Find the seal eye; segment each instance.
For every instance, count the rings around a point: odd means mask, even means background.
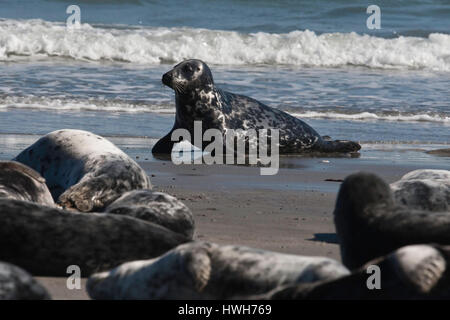
[[[183,72],[188,73],[192,72],[193,71],[191,66],[189,65],[185,65],[183,68]]]

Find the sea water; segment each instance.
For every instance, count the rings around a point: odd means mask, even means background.
[[[427,155],[423,151],[450,147],[450,0],[410,1],[377,1],[380,11],[380,29],[368,29],[367,20],[371,14],[366,12],[371,2],[363,1],[148,1],[144,0],[114,1],[0,0],[0,158],[7,159],[22,145],[17,143],[17,135],[40,135],[60,128],[74,128],[87,130],[110,137],[147,138],[141,145],[141,152],[150,154],[151,144],[169,131],[174,122],[174,92],[161,84],[161,75],[183,59],[198,58],[210,64],[216,85],[232,92],[250,96],[272,107],[282,109],[307,122],[321,134],[337,139],[350,139],[362,142],[361,159],[397,159],[427,163],[434,162],[450,168],[450,158]],[[80,8],[81,27],[68,29],[66,8],[74,3]]]

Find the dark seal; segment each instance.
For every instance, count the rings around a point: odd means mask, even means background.
[[[252,98],[224,91],[215,86],[212,74],[208,66],[200,60],[187,60],[177,65],[170,71],[163,75],[162,82],[175,91],[176,111],[175,123],[171,131],[156,143],[152,150],[153,154],[166,154],[170,153],[175,142],[170,140],[173,131],[180,128],[188,130],[193,138],[194,134],[194,121],[202,121],[203,134],[207,129],[219,129],[224,135],[229,128],[235,130],[239,129],[243,130],[278,129],[280,139],[279,154],[315,152],[322,153],[347,153],[359,151],[360,147],[358,143],[350,141],[333,141],[322,138],[314,129],[301,120],[282,111],[267,106]],[[196,147],[204,148],[205,145]]]
[[[20,163],[13,161],[0,161],[0,198],[6,198],[39,203],[40,204],[50,206],[55,206],[53,199],[47,186],[44,178],[38,173],[32,169]]]
[[[401,247],[413,244],[436,243],[444,245],[450,245],[450,212],[446,211],[439,212],[421,209],[401,204],[394,199],[390,186],[380,178],[373,174],[367,173],[357,173],[347,177],[342,184],[339,191],[334,212],[334,220],[339,240],[342,260],[344,264],[351,269],[359,267],[370,260],[387,254]]]
[[[167,194],[150,190],[134,190],[124,194],[105,209],[105,212],[112,214],[126,215],[160,225],[168,229],[181,234],[191,239],[194,233],[195,225],[194,219],[191,211],[186,205],[176,198]]]
[[[88,276],[93,273],[109,269],[127,261],[153,258],[163,254],[173,248],[192,239],[184,234],[192,234],[192,230],[176,232],[162,225],[174,226],[174,220],[173,213],[166,215],[169,221],[165,222],[161,212],[158,216],[160,224],[134,217],[140,213],[125,206],[126,212],[104,213],[83,213],[64,210],[35,203],[7,198],[0,198],[0,260],[10,262],[23,268],[35,276],[67,276],[67,267],[71,265],[78,265],[83,276]],[[176,212],[182,205],[179,201],[162,198],[157,206],[161,206],[165,201],[165,208],[169,211]],[[119,199],[117,204],[111,204],[111,208],[119,208],[124,206],[125,200],[142,199],[144,191],[132,191],[140,193],[136,196],[132,193],[127,194],[125,199]],[[162,210],[157,208],[152,211],[152,203],[147,203],[149,212]]]
[[[450,246],[424,245],[412,245],[400,248],[389,254],[378,258],[357,269],[351,274],[337,279],[323,280],[312,283],[304,283],[277,289],[271,293],[257,298],[270,299],[279,299],[336,300],[349,299],[353,300],[370,299],[450,299],[450,279],[448,268],[450,261]],[[374,289],[370,290],[367,285],[369,276],[368,271],[369,266],[378,266],[381,274],[379,281],[379,290]]]

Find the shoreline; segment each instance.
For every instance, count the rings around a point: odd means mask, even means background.
[[[389,166],[393,165],[413,167],[430,168],[439,168],[445,165],[445,162],[450,162],[450,142],[446,143],[435,143],[413,142],[406,143],[385,141],[385,143],[377,142],[370,143],[360,142],[362,147],[359,157],[351,159],[360,165]],[[159,140],[157,132],[153,130],[149,136],[138,136],[116,135],[103,134],[97,130],[76,126],[65,126],[68,128],[74,128],[93,132],[108,139],[130,156],[130,157],[138,162],[149,163],[158,163],[160,160],[153,157],[151,153],[151,147]],[[35,142],[43,135],[59,128],[49,128],[41,133],[0,133],[0,160],[9,160],[13,158],[23,150]],[[314,162],[318,162],[322,159],[326,159],[333,163],[339,163],[348,161],[349,157],[340,158],[333,156],[327,156],[321,155],[317,157],[297,155],[280,155],[280,167],[292,168],[308,166],[314,166]]]

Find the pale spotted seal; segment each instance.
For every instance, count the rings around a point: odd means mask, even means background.
[[[209,129],[219,129],[224,135],[228,129],[256,130],[265,129],[279,129],[280,142],[279,147],[280,154],[314,152],[339,153],[346,153],[358,151],[361,147],[358,143],[350,141],[333,141],[322,138],[316,131],[303,121],[282,111],[267,106],[252,98],[224,91],[215,86],[212,74],[208,66],[200,60],[187,60],[177,65],[170,71],[163,75],[162,82],[175,91],[176,112],[175,123],[172,130],[155,144],[151,152],[157,154],[170,154],[175,141],[171,141],[172,132],[177,129],[182,128],[190,132],[192,138],[194,134],[194,121],[202,121],[202,134]],[[205,144],[196,147],[204,148]]]
[[[130,216],[147,221],[158,224],[192,239],[194,231],[195,224],[192,213],[186,205],[174,197],[164,193],[147,190],[135,190],[124,194],[105,209],[105,212],[112,214],[118,214]]]
[[[450,211],[450,171],[444,170],[420,169],[408,173],[402,177],[399,181],[395,182],[390,185],[394,195],[395,200],[400,203],[412,208],[434,211]]]
[[[87,290],[90,296],[95,299],[221,299],[244,298],[250,295],[265,293],[281,285],[306,282],[312,282],[325,279],[333,279],[346,275],[350,272],[337,261],[324,257],[309,257],[278,253],[240,246],[222,245],[205,242],[193,242],[181,245],[162,256],[152,260],[128,262],[108,272],[98,273],[91,276],[87,283]]]
[[[64,129],[52,132],[46,135],[20,153],[14,160],[22,163],[34,169],[44,177],[55,201],[65,208],[73,208],[81,212],[97,211],[101,210],[125,192],[136,189],[145,189],[151,188],[150,180],[143,169],[134,161],[108,140],[92,133],[79,130]]]

